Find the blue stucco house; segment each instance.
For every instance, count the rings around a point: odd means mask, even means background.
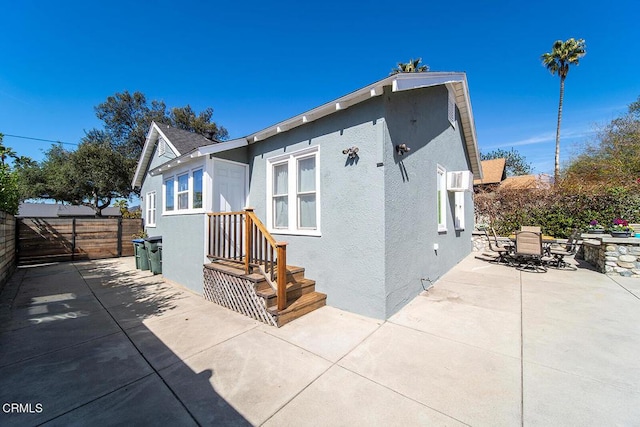
[[[380,319],[387,319],[471,252],[473,214],[472,181],[482,175],[467,81],[465,73],[427,72],[392,75],[330,102],[242,138],[221,142],[160,124],[152,123],[132,184],[140,189],[145,226],[149,235],[163,235],[163,276],[215,300],[235,293],[234,283],[248,288],[240,292],[238,305],[256,304],[249,284],[261,298],[270,288],[257,286],[249,277],[268,273],[268,262],[262,270],[245,270],[245,274],[210,266],[213,259],[247,262],[267,257],[261,251],[278,253],[277,242],[286,242],[286,265],[304,267],[304,276],[314,278],[315,293],[325,297],[328,305]],[[246,206],[254,208],[250,215],[262,228],[248,229],[249,215],[211,216],[211,212],[242,212]],[[248,249],[242,243],[259,234],[265,238]],[[265,302],[259,309],[274,314],[278,311]],[[302,284],[304,280],[288,270],[287,277]],[[280,276],[272,264],[271,279]]]

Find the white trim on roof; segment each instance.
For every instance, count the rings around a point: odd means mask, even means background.
[[[245,137],[240,139],[236,139],[200,147],[179,157],[173,159],[149,171],[150,176],[156,176],[178,165],[199,157],[205,156],[249,145]]]
[[[157,138],[161,136],[165,142],[169,146],[176,156],[180,156],[182,154],[170,141],[155,122],[152,122],[148,132],[142,152],[141,157],[138,162],[134,176],[131,184],[133,188],[139,188],[142,184],[142,183],[146,168],[150,161]]]
[[[390,87],[393,92],[443,85],[453,92],[456,104],[461,116],[460,127],[464,136],[468,154],[471,162],[471,169],[476,179],[482,179],[482,171],[474,121],[470,101],[466,74],[461,72],[427,72],[423,73],[401,73],[393,75],[308,111],[275,124],[239,139],[201,147],[190,153],[183,154],[176,152],[181,161],[188,155],[193,158],[224,151],[259,142],[275,135],[309,123],[367,100],[384,94],[384,87]],[[132,184],[135,188],[141,186],[146,168],[150,158],[155,139],[151,138],[153,131],[158,132],[164,136],[158,126],[153,123],[146,141]],[[157,174],[166,166],[171,166],[172,162],[179,162],[175,159],[153,170]]]

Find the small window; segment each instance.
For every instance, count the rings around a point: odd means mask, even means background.
[[[192,178],[193,176],[193,197],[192,204],[194,209],[201,208],[203,207],[203,172],[202,168],[197,170],[193,171]]]
[[[447,200],[446,177],[446,170],[442,167],[438,165],[437,170],[437,215],[438,231],[446,231],[446,212]]]
[[[175,206],[174,201],[174,181],[173,176],[165,181],[165,211],[173,211]]]
[[[156,192],[148,192],[146,195],[146,226],[156,226]]]
[[[188,204],[189,200],[189,173],[182,174],[184,175],[179,175],[177,180],[178,182],[178,192],[177,190],[178,205],[177,210],[184,210],[189,208]]]
[[[455,128],[456,124],[456,107],[455,100],[453,92],[449,89],[448,96],[448,119],[453,127]]]

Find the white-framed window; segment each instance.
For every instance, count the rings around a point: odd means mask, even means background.
[[[170,177],[164,180],[164,211],[167,212],[173,211],[175,207],[174,181],[174,177]]]
[[[441,232],[447,231],[446,223],[447,201],[446,169],[438,164],[437,169],[437,217],[438,231]]]
[[[177,176],[177,210],[185,210],[189,208],[189,173],[185,173]]]
[[[276,233],[308,235],[320,235],[319,147],[314,147],[272,158],[267,160],[267,187],[269,191],[267,203],[267,220],[268,228]]]
[[[145,199],[146,207],[146,225],[152,227],[156,227],[156,191],[146,193]]]
[[[456,230],[465,230],[465,211],[464,207],[465,193],[463,192],[455,192],[455,207],[454,211],[455,227]]]
[[[164,179],[164,214],[170,214],[200,212],[204,206],[204,185],[203,181],[204,171],[203,167],[198,167],[191,170],[181,170],[173,176]]]
[[[192,200],[192,209],[198,209],[203,207],[203,169],[197,169],[192,172],[193,185]]]

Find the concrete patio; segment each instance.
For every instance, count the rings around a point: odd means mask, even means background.
[[[606,276],[581,266],[577,271],[555,271],[539,275],[484,262],[471,255],[387,322],[376,320],[325,307],[277,330],[208,302],[185,289],[134,268],[133,258],[114,259],[19,268],[0,297],[0,425],[309,425],[471,425],[475,426],[638,425],[640,414],[640,280]]]

